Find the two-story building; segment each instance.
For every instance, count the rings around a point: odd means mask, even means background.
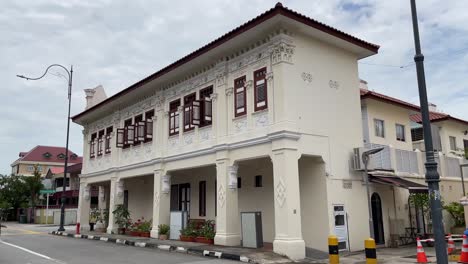
[[[242,213],[257,212],[260,216],[261,239],[267,244],[272,244],[274,251],[299,260],[313,249],[327,251],[327,236],[331,233],[340,233],[340,247],[354,250],[363,249],[363,241],[368,235],[366,199],[361,173],[349,168],[354,148],[362,146],[361,107],[359,93],[358,60],[376,54],[379,47],[356,38],[277,4],[271,9],[155,73],[112,96],[103,100],[94,100],[92,89],[87,90],[88,107],[85,111],[73,117],[73,121],[83,126],[84,154],[79,207],[79,220],[83,230],[88,229],[90,186],[99,186],[100,203],[112,212],[117,204],[124,204],[130,211],[133,219],[144,217],[153,221],[152,237],[156,237],[158,224],[170,224],[171,211],[186,211],[191,219],[215,219],[216,227],[215,244],[231,246],[245,245],[252,235],[243,227]],[[114,217],[111,213],[107,232],[117,232]]]
[[[56,168],[63,168],[66,152],[64,147],[48,146],[43,146],[39,145],[27,152],[19,152],[19,158],[11,164],[12,174],[14,175],[33,176],[35,169],[34,167],[37,166],[37,171],[43,175],[47,173],[49,169]],[[82,163],[82,158],[73,152],[69,150],[69,160],[69,165],[73,165],[75,164]]]
[[[371,170],[370,174],[372,193],[372,213],[376,243],[389,245],[404,237],[408,238],[416,234],[431,233],[430,221],[423,209],[412,206],[408,199],[410,193],[416,193],[424,191],[425,155],[424,141],[421,123],[420,107],[416,105],[368,89],[366,82],[361,80],[360,85],[363,138],[364,146],[368,148],[384,147],[384,149],[371,157]],[[460,165],[468,162],[464,154],[468,147],[462,148],[464,142],[468,141],[468,122],[440,112],[432,105],[430,111],[432,134],[438,169],[441,178],[440,187],[442,198],[445,203],[458,202],[463,195],[461,172]],[[446,212],[444,219],[446,232],[450,232],[450,227],[454,225],[450,215]],[[464,176],[468,175],[468,169],[464,169]]]

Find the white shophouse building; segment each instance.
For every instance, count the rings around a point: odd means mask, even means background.
[[[246,244],[240,214],[248,212],[258,212],[261,216],[262,239],[265,245],[272,244],[274,251],[296,259],[304,258],[309,249],[327,250],[327,236],[331,233],[341,234],[340,247],[354,250],[363,249],[363,240],[369,236],[365,187],[362,183],[362,173],[352,169],[350,163],[354,148],[363,147],[358,70],[358,60],[376,54],[379,47],[361,40],[297,13],[277,4],[275,7],[179,60],[109,98],[100,90],[87,89],[88,106],[85,111],[73,117],[73,121],[84,127],[84,156],[81,183],[79,219],[83,230],[88,229],[89,205],[89,187],[100,186],[100,205],[112,211],[116,204],[126,204],[134,219],[144,217],[153,221],[152,237],[157,237],[157,226],[162,223],[170,224],[171,211],[187,211],[190,219],[216,220],[215,244],[233,246]],[[117,232],[111,213],[107,232]]]

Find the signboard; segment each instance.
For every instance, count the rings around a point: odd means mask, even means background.
[[[40,194],[53,194],[57,191],[54,190],[40,190]]]

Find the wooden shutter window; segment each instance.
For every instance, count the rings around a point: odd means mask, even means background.
[[[134,126],[133,124],[134,130],[134,140],[133,145],[137,145],[141,143],[142,139],[140,136],[143,132],[144,134],[144,125],[143,123],[143,128],[140,128],[140,124],[143,119],[143,117],[142,115],[138,115],[134,117]],[[143,139],[144,141],[144,138]]]
[[[124,137],[125,139],[125,129],[123,128],[118,128],[116,134],[116,147],[119,148],[123,148],[125,143],[123,142],[125,142]]]
[[[246,76],[241,77],[234,80],[234,90],[235,98],[234,96],[235,104],[235,115],[236,117],[241,116],[246,114],[246,87],[245,89]]]
[[[266,68],[264,68],[254,72],[254,84],[255,106],[255,111],[257,111],[262,110],[267,108],[267,94],[266,73]]]
[[[96,149],[95,150],[96,144],[97,133],[93,133],[91,136],[90,147],[90,158],[94,158],[95,157],[95,153]]]
[[[180,99],[170,102],[169,107],[169,136],[175,135],[179,133],[179,115],[178,108],[180,105]]]
[[[196,126],[194,125],[199,126],[200,124],[201,116],[201,112],[200,105],[201,107],[200,101],[193,101],[191,107],[191,125]]]
[[[203,217],[206,216],[206,181],[200,181],[199,184],[199,216]]]
[[[209,87],[203,89],[199,91],[200,105],[200,127],[206,126],[212,124],[212,105],[211,96],[213,92],[213,86],[209,86]]]
[[[193,130],[195,126],[193,124],[193,104],[195,100],[196,96],[195,93],[194,93],[184,97],[184,117],[183,121],[184,125],[184,131],[189,131]]]
[[[126,132],[126,140],[125,145],[132,145],[136,142],[134,140],[135,138],[135,127],[134,125],[130,125],[126,127],[125,126]]]
[[[137,128],[135,132],[136,132],[136,139],[139,141],[137,142],[141,142],[145,140],[146,122],[144,121],[139,121],[136,125]]]
[[[144,138],[145,142],[147,142],[152,141],[153,137],[153,120],[152,120],[154,116],[154,110],[151,110],[145,113],[145,119]]]
[[[97,154],[98,156],[102,156],[103,154],[104,140],[104,136],[105,132],[106,131],[102,130],[100,131],[99,131],[97,143]]]
[[[113,131],[113,127],[111,126],[106,129],[105,142],[104,147],[105,151],[105,154],[111,153],[111,146],[110,142],[111,138],[111,135]]]

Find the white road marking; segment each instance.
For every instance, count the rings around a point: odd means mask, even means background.
[[[0,242],[1,243],[2,243],[9,246],[14,247],[29,253],[43,258],[48,260],[55,261],[57,261],[56,260],[47,256],[33,251],[16,245],[2,241],[1,239]]]

